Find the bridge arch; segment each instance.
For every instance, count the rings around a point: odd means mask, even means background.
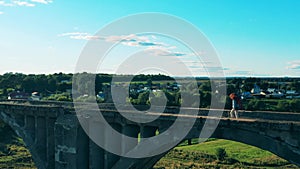
[[[252,124],[238,126],[239,121],[235,120],[224,120],[218,127],[211,137],[212,138],[222,139],[234,141],[242,143],[256,147],[270,152],[288,161],[293,164],[300,166],[300,153],[298,145],[299,141],[299,132],[294,129],[292,124],[288,124],[284,123],[280,124],[275,124],[264,122],[252,122]],[[165,156],[169,152],[165,152],[165,153],[152,157],[144,159],[127,159],[126,163],[121,163],[128,168],[152,168],[159,160]],[[192,131],[188,134],[185,140],[189,139],[198,138],[197,136],[200,132],[199,127],[194,127]],[[259,127],[255,130],[253,129]],[[174,146],[171,150],[175,148]]]
[[[72,168],[73,164],[77,169],[81,166],[64,159],[65,155],[69,157],[71,155],[72,159],[76,159],[80,158],[80,151],[83,154],[88,154],[86,166],[93,166],[98,165],[102,165],[103,161],[111,161],[105,168],[109,169],[114,168],[116,169],[121,168],[150,168],[156,164],[167,152],[156,156],[142,159],[131,159],[120,157],[116,157],[100,149],[96,150],[94,145],[85,134],[84,135],[79,126],[77,117],[69,107],[42,105],[16,104],[10,104],[4,103],[0,105],[0,118],[12,127],[18,135],[23,138],[31,152],[35,162],[38,168]],[[259,120],[254,118],[250,119],[231,119],[225,118],[217,119],[211,118],[212,122],[211,127],[218,125],[212,137],[241,142],[250,145],[269,151],[296,165],[300,166],[300,129],[299,114],[292,114],[288,116],[284,113],[277,113],[276,118],[281,118],[281,120],[271,119],[269,113],[264,112],[264,117]],[[161,129],[163,132],[164,126],[169,126],[176,120],[176,116],[170,112],[170,114],[166,114],[161,118],[150,124],[146,127],[141,127],[140,134],[146,137],[150,137],[155,134],[156,129]],[[117,124],[124,133],[131,134],[126,128],[134,123],[123,119],[118,113],[113,110],[108,110],[103,114],[108,117],[110,124]],[[188,118],[197,118],[196,123],[188,134],[185,139],[198,138],[204,123],[209,117],[206,116],[206,110],[202,110],[203,116],[185,117]],[[73,138],[64,134],[64,132],[70,132],[75,133]],[[253,115],[261,116],[262,112],[248,112]],[[97,154],[103,156],[101,161],[92,154]],[[80,137],[84,138],[84,144],[76,139]],[[180,122],[184,124],[190,120],[184,119]],[[293,121],[286,121],[288,117],[296,120]],[[168,146],[168,143],[159,143],[163,146]]]
[[[254,131],[242,129],[235,129],[226,127],[226,128],[218,128],[213,137],[216,138],[228,140],[235,141],[256,147],[270,152],[294,164],[299,166],[300,164],[300,153],[298,149],[294,144],[296,140],[292,140],[292,138],[291,134],[286,132],[284,133],[280,132],[276,134],[276,131]]]

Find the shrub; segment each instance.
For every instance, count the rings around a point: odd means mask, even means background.
[[[217,148],[216,151],[216,156],[218,160],[223,161],[224,160],[226,156],[226,152],[224,148]]]

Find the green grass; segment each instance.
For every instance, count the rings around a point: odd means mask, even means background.
[[[258,148],[241,143],[237,142],[219,139],[211,139],[206,142],[198,144],[189,145],[185,142],[181,144],[170,152],[156,164],[155,168],[159,169],[163,168],[167,169],[182,168],[299,168],[296,166],[291,164],[287,161],[267,151],[262,150]],[[217,159],[216,154],[216,150],[219,148],[223,148],[226,152],[226,156],[225,160],[221,161]],[[197,140],[192,140],[192,143],[197,143]]]
[[[223,148],[226,150],[228,157],[232,158],[237,159],[241,162],[254,163],[257,159],[264,158],[271,158],[275,156],[271,153],[267,151],[264,151],[258,148],[252,146],[237,142],[226,140],[219,139],[217,140],[211,141],[194,145],[188,146],[184,146],[176,148],[177,149],[189,151],[200,151],[207,154],[212,155],[214,155],[217,148]],[[282,160],[280,161],[284,161],[286,160]]]
[[[28,150],[29,149],[26,149],[24,145],[19,145],[15,144],[13,145],[9,144],[11,145],[6,145],[6,150],[3,152],[1,152],[0,159],[0,168],[15,168],[30,169],[34,169],[36,168],[33,162],[30,154]]]
[[[16,135],[8,126],[4,125],[3,125],[0,120],[0,124],[2,124],[2,127],[0,127],[0,168],[11,169],[15,168],[20,169],[34,169],[36,168],[31,157],[31,155],[28,149],[26,148],[24,143],[22,139],[16,136]]]

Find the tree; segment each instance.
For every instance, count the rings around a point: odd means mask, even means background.
[[[148,79],[147,80],[147,84],[150,88],[152,85],[152,79],[150,78]]]
[[[147,105],[149,102],[149,94],[151,94],[147,91],[145,92],[143,92],[139,94],[137,99],[131,99],[131,103],[137,105]]]
[[[218,160],[223,161],[225,158],[227,154],[225,149],[223,148],[217,148],[216,151],[216,156]]]
[[[289,109],[289,105],[286,101],[282,100],[280,100],[277,105],[277,110],[280,111],[288,111]]]
[[[209,107],[211,103],[211,92],[203,91],[205,92],[199,91],[200,93],[200,107],[205,108]]]
[[[289,104],[290,106],[291,111],[290,109],[290,111],[296,112],[300,112],[300,100],[298,99],[294,99],[296,100],[291,100]]]
[[[237,89],[233,84],[228,84],[227,87],[227,95],[231,94],[232,93],[236,93],[238,91],[238,87]]]
[[[246,104],[245,108],[248,110],[254,110],[252,111],[262,110],[266,110],[266,105],[264,101],[256,99],[253,99],[249,101],[248,104]]]
[[[158,106],[166,106],[167,104],[167,99],[164,92],[162,91],[157,91],[159,92],[155,92],[151,94],[150,95],[150,101],[151,105]]]

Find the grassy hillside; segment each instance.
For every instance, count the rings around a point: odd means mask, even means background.
[[[28,149],[26,149],[24,142],[19,138],[17,136],[11,129],[11,128],[6,125],[2,122],[0,120],[0,168],[3,169],[15,169],[13,168],[20,169],[31,169],[35,168],[35,167]]]
[[[182,144],[171,151],[162,159],[155,165],[155,169],[161,169],[198,168],[300,168],[288,162],[267,151],[262,150],[258,148],[241,143],[226,140],[216,139],[211,139],[210,141],[200,144],[196,144],[189,146]],[[225,150],[226,154],[224,159],[220,160],[217,155],[217,150],[221,149]]]

